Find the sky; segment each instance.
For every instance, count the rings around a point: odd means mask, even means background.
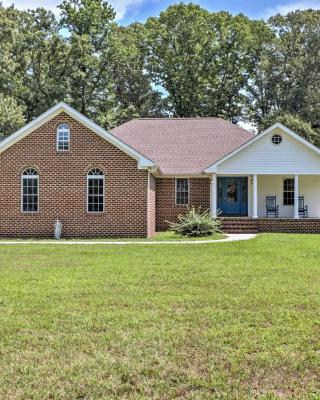
[[[192,2],[200,5],[210,11],[218,11],[223,10],[231,12],[233,14],[243,13],[249,17],[258,19],[263,18],[265,19],[277,13],[285,14],[296,9],[307,9],[309,8],[320,9],[320,0],[193,0]],[[121,24],[126,25],[136,21],[143,22],[150,16],[158,16],[160,12],[172,4],[179,2],[179,0],[109,0],[109,2],[114,8],[117,13],[117,21]],[[62,2],[62,0],[2,0],[3,5],[8,6],[14,3],[17,9],[32,9],[41,6],[50,9],[56,13],[58,12],[56,6]]]

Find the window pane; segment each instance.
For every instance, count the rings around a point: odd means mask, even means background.
[[[104,182],[103,175],[100,174],[100,170],[95,169],[88,172],[88,197],[87,201],[88,205],[88,212],[104,212]]]
[[[27,178],[23,178],[22,185],[23,185],[22,192],[23,193],[22,200],[22,208],[23,212],[37,212],[38,210],[38,178],[33,178],[25,177]]]
[[[57,149],[60,151],[64,151],[69,150],[70,142],[70,129],[68,125],[66,124],[62,124],[58,126],[57,131]]]
[[[176,204],[181,205],[187,205],[189,201],[189,182],[187,178],[177,178],[176,181]]]
[[[294,205],[294,179],[285,179],[284,182],[283,202],[284,205]]]

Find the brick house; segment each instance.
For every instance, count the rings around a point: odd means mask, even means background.
[[[55,106],[0,143],[0,166],[2,178],[0,202],[0,237],[52,237],[54,224],[57,219],[63,223],[63,237],[150,237],[158,230],[167,229],[167,221],[173,221],[191,205],[200,206],[204,209],[210,209],[212,214],[222,213],[225,230],[285,231],[320,232],[320,150],[281,124],[276,124],[257,136],[237,126],[218,118],[135,119],[108,132],[64,103],[60,103]]]

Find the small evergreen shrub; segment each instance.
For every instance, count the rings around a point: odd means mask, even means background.
[[[201,208],[190,207],[185,215],[178,215],[178,223],[169,222],[169,229],[177,234],[184,236],[191,237],[203,237],[212,235],[212,234],[220,232],[220,228],[221,224],[219,219],[212,217],[209,211],[201,211]]]

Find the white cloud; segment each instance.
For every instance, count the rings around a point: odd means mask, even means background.
[[[55,13],[58,13],[57,5],[61,4],[62,0],[2,0],[3,6],[9,6],[14,4],[16,8],[21,9],[34,9],[38,7],[43,7],[49,9]],[[138,11],[139,7],[147,0],[109,0],[110,4],[112,5],[116,12],[116,20],[120,20],[126,16],[127,12],[131,9],[137,11]]]
[[[130,8],[137,10],[138,10],[140,6],[144,3],[145,0],[109,0],[111,4],[116,12],[116,20],[120,20],[125,17]]]
[[[290,12],[297,10],[316,9],[320,9],[320,0],[300,0],[302,1],[298,1],[285,4],[280,4],[274,7],[269,7],[265,9],[264,16],[265,18],[269,18],[271,16],[278,14],[286,15]]]

